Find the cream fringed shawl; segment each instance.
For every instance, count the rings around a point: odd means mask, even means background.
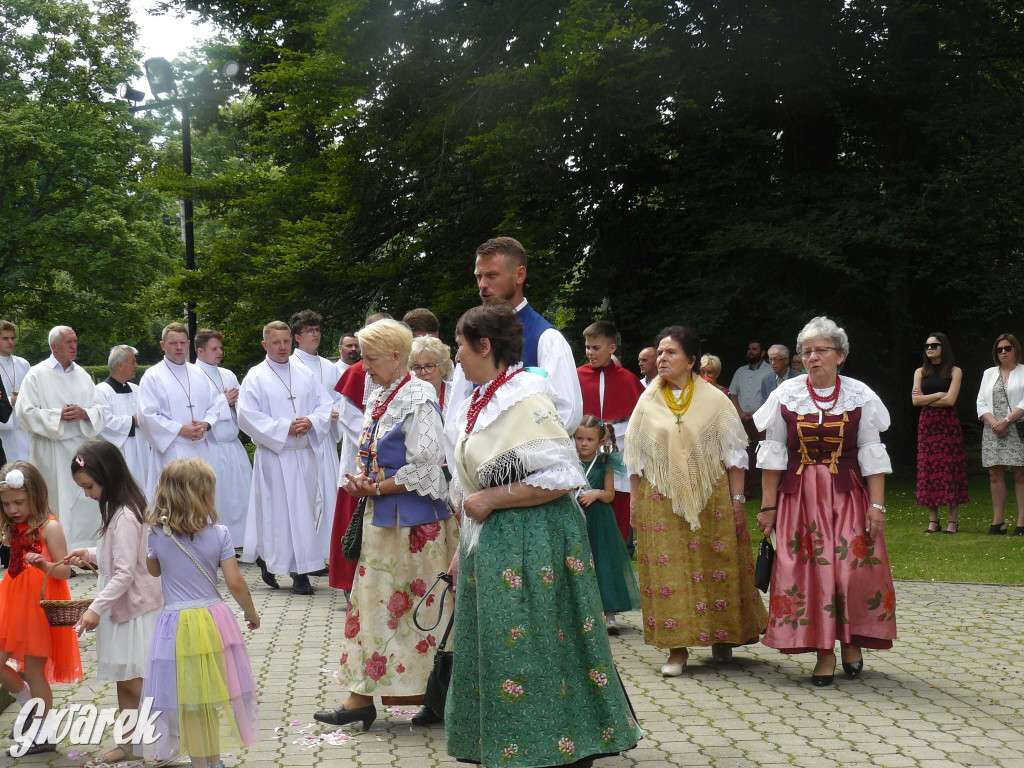
[[[457,417],[460,435],[455,452],[456,462],[452,485],[453,496],[459,499],[478,490],[521,482],[537,487],[570,491],[589,487],[578,460],[573,443],[566,432],[541,377],[525,371],[503,385],[481,412],[473,432],[466,437],[465,429],[469,398],[464,403]],[[464,550],[468,552],[474,550],[482,525],[463,516],[461,538]]]
[[[678,425],[674,415],[665,403],[662,390],[666,383],[658,376],[648,387],[640,398],[630,419],[626,433],[624,457],[630,470],[643,475],[662,493],[671,498],[673,511],[686,519],[693,531],[700,528],[699,516],[716,485],[723,478],[725,457],[738,446],[746,446],[747,438],[741,421],[731,401],[719,390],[698,377],[694,377],[694,394],[689,408]]]

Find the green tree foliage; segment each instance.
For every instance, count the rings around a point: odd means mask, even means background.
[[[474,246],[498,232],[519,237],[532,255],[527,293],[536,306],[563,321],[572,342],[597,313],[617,321],[630,357],[662,324],[681,321],[697,326],[731,373],[749,336],[790,343],[810,315],[827,312],[847,327],[854,345],[849,372],[870,381],[893,404],[903,403],[925,333],[944,329],[967,355],[966,393],[976,384],[994,330],[1012,326],[1021,277],[1022,143],[1021,0],[885,3],[874,0],[784,0],[700,3],[557,1],[311,0],[305,3],[189,0],[189,6],[228,29],[253,74],[250,100],[229,113],[237,160],[209,185],[209,215],[225,222],[210,232],[206,300],[237,310],[237,327],[310,303],[340,324],[349,325],[374,304],[397,313],[418,304],[434,307],[447,327],[475,300],[470,271]],[[910,405],[895,412],[897,428],[909,435]]]
[[[164,202],[139,183],[154,155],[148,144],[153,129],[135,121],[112,97],[118,85],[137,72],[133,42],[136,34],[125,0],[109,0],[92,4],[76,0],[3,0],[0,4],[0,286],[3,316],[25,324],[27,336],[23,350],[34,358],[47,355],[44,332],[57,323],[75,326],[81,339],[83,358],[96,363],[105,362],[109,346],[149,335],[148,306],[158,289],[157,276],[168,271],[176,230],[161,223]]]

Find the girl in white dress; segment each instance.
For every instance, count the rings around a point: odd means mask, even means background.
[[[68,554],[68,562],[83,566],[86,561],[99,563],[99,594],[76,627],[79,634],[97,628],[97,678],[115,682],[120,710],[136,710],[140,704],[147,651],[154,624],[163,603],[159,578],[150,575],[147,568],[147,529],[143,521],[146,505],[145,498],[119,450],[109,442],[96,440],[83,445],[72,461],[71,470],[74,479],[88,497],[98,502],[102,521],[96,548],[77,549]],[[132,760],[131,744],[123,743],[94,760],[94,764],[123,762]],[[121,735],[123,742],[130,733]]]

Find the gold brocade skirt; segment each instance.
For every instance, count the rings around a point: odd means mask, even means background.
[[[671,648],[726,643],[736,645],[755,643],[767,626],[767,611],[755,586],[749,533],[745,525],[737,533],[728,483],[724,474],[700,515],[700,529],[693,531],[686,520],[673,512],[670,499],[657,492],[647,479],[642,478],[636,508],[636,545],[645,642],[656,647]]]

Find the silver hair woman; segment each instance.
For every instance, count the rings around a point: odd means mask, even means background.
[[[889,426],[889,414],[876,394],[862,382],[837,374],[850,349],[846,332],[827,317],[816,317],[798,334],[798,347],[808,374],[783,381],[754,415],[755,426],[767,434],[757,453],[763,484],[762,508],[757,522],[766,536],[775,528],[778,543],[771,581],[769,625],[763,643],[786,653],[817,653],[812,679],[814,686],[832,685],[836,665],[834,647],[840,641],[845,676],[857,678],[863,669],[862,648],[889,649],[896,635],[895,597],[883,533],[885,528],[884,477],[892,468],[879,434]]]
[[[447,408],[451,394],[451,382],[454,368],[449,347],[434,336],[421,336],[413,339],[409,357],[409,369],[416,377],[424,380],[433,385],[440,404],[443,418],[447,416]]]

